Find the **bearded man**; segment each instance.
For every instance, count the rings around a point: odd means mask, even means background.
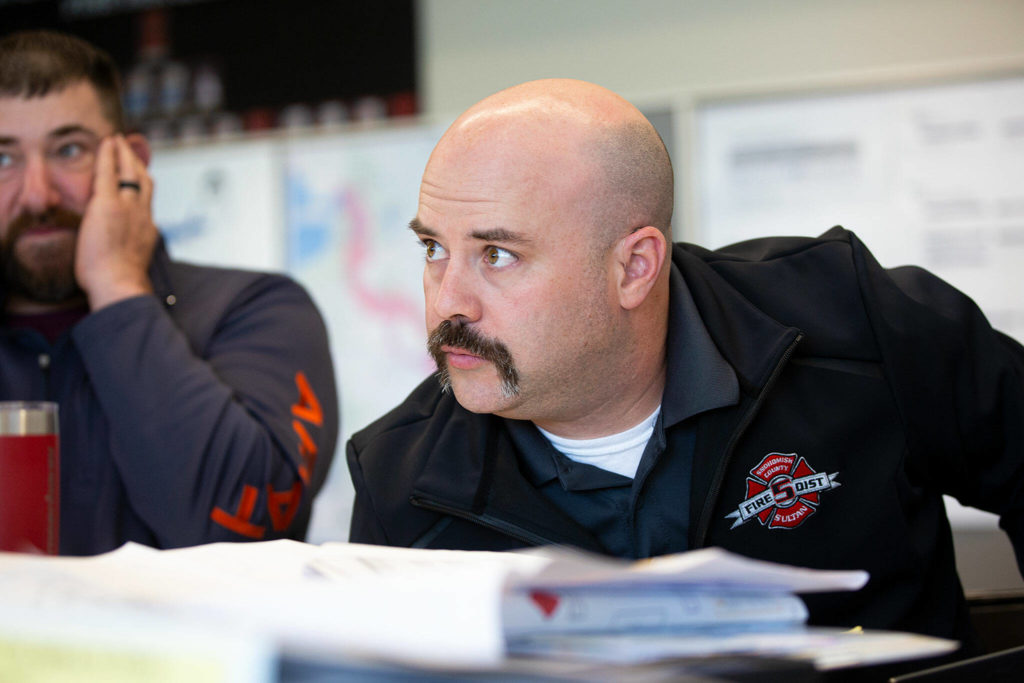
[[[327,474],[338,429],[336,392],[324,325],[308,295],[294,282],[279,276],[186,265],[170,260],[150,214],[154,187],[146,168],[151,152],[143,136],[123,133],[120,87],[116,68],[107,54],[75,37],[49,32],[23,32],[0,39],[0,400],[57,401],[60,418],[60,553],[89,554],[112,550],[129,540],[163,548],[203,543],[305,536],[313,498]]]

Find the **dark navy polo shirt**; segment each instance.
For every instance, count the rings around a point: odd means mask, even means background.
[[[679,270],[673,264],[670,276],[670,309],[667,340],[668,351],[665,387],[660,412],[633,479],[587,464],[575,462],[554,448],[530,421],[505,420],[516,447],[522,467],[533,485],[557,507],[596,535],[610,555],[629,558],[643,558],[688,550],[690,480],[696,435],[694,416],[709,410],[734,404],[740,399],[737,375],[719,352],[702,321]]]

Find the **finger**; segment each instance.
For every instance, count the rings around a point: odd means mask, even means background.
[[[128,181],[123,179],[119,181],[119,186],[121,190],[137,197],[146,205],[151,205],[154,183],[145,166],[141,166],[137,168],[137,176],[135,180]]]
[[[147,170],[143,167],[140,174],[141,196],[142,201],[148,206],[152,206],[152,201],[154,185],[153,181]]]
[[[130,146],[122,135],[117,135],[114,139],[116,149],[119,186],[122,189],[129,189],[137,191],[142,188],[134,188],[130,186],[125,186],[124,183],[138,184],[139,173],[141,166],[141,162],[136,156]]]
[[[96,161],[94,182],[95,194],[100,195],[116,195],[118,182],[113,138],[107,137],[102,140],[99,147]]]
[[[116,139],[119,165],[121,169],[120,174],[119,187],[137,196],[145,206],[151,206],[153,191],[153,182],[145,163],[128,141],[123,135],[118,135]],[[125,183],[134,183],[126,187]]]
[[[139,197],[148,203],[152,194],[151,181],[144,164],[124,138],[119,136],[116,141],[118,160],[118,187],[120,191]]]

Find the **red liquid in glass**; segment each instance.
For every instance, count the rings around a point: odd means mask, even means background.
[[[58,553],[59,533],[59,482],[58,437],[54,435],[0,435],[0,550],[54,554]]]

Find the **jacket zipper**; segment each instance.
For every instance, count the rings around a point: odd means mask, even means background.
[[[445,514],[466,520],[494,530],[521,541],[534,545],[557,545],[558,543],[554,541],[489,515],[477,515],[457,508],[451,507],[413,495],[410,499],[410,503],[415,507]]]
[[[695,540],[695,548],[704,547],[711,523],[711,511],[720,494],[723,483],[724,476],[734,452],[736,445],[758,412],[768,394],[797,346],[804,337],[803,333],[798,333],[796,337],[787,348],[769,377],[755,401],[731,436],[727,445],[716,477],[706,499],[706,503]]]

